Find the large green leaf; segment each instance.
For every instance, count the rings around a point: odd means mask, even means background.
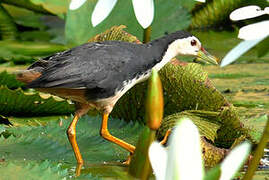
[[[8,40],[13,39],[15,39],[17,35],[17,30],[16,25],[13,20],[9,13],[8,13],[2,5],[1,3],[0,6],[0,39]]]
[[[184,111],[180,113],[177,113],[167,116],[164,118],[160,129],[158,130],[157,137],[161,138],[165,135],[166,131],[172,127],[174,127],[181,118],[186,117],[191,119],[195,124],[198,128],[201,135],[201,136],[205,136],[210,141],[214,142],[217,136],[217,131],[220,127],[219,118],[218,120],[219,113],[210,111],[198,111],[192,110],[194,111]]]
[[[4,4],[3,7],[9,12],[16,24],[21,26],[28,27],[36,28],[41,29],[45,29],[46,27],[43,21],[40,20],[43,15],[38,13],[36,13],[33,11],[28,10],[24,8],[21,8],[11,5]]]
[[[143,29],[138,23],[135,17],[132,7],[131,1],[122,0],[118,0],[118,1],[112,12],[109,17],[96,27],[94,29],[90,23],[90,19],[93,9],[95,5],[96,1],[88,1],[85,3],[78,9],[73,11],[69,10],[67,14],[66,25],[66,30],[65,34],[68,42],[74,45],[77,45],[86,42],[91,37],[104,31],[112,26],[122,24],[128,26],[126,31],[136,36],[141,40],[143,35]],[[172,2],[164,0],[155,1],[155,15],[152,26],[152,40],[163,35],[168,32],[172,32],[181,29],[187,28],[190,23],[190,16],[187,10],[181,6],[179,0],[173,0]],[[169,26],[167,26],[167,22],[169,22]]]
[[[59,15],[62,15],[66,13],[67,11],[70,0],[29,0],[34,4],[40,6],[41,6],[45,9],[51,13]]]
[[[102,33],[99,34],[95,36],[88,40],[88,42],[94,42],[103,41],[112,40],[121,41],[125,41],[133,43],[141,43],[136,37],[132,35],[127,33],[127,32],[123,30],[124,28],[125,30],[126,26],[122,25],[118,26],[114,26],[107,30]]]
[[[22,41],[0,41],[0,60],[11,61],[13,61],[17,63],[33,62],[34,60],[35,59],[42,56],[46,56],[56,52],[66,50],[67,48],[68,47],[58,44],[50,43],[46,42],[42,42]]]
[[[12,125],[17,126],[23,126],[27,125],[28,126],[32,126],[45,125],[52,121],[57,122],[60,124],[62,123],[62,118],[67,119],[68,116],[51,116],[27,117],[22,117],[16,116],[18,117],[10,116],[7,119],[7,121],[11,123]]]
[[[50,13],[45,9],[41,6],[33,4],[31,1],[32,0],[16,0],[12,1],[8,0],[1,0],[2,3],[3,1],[3,3],[19,7],[27,9],[38,13],[47,14],[51,15],[53,13]]]
[[[8,163],[4,165],[0,166],[1,179],[15,179],[19,180],[26,179],[34,179],[43,180],[54,179],[52,180],[62,179],[68,175],[67,169],[61,169],[61,164],[53,164],[48,161],[45,161],[39,164],[33,163],[26,164],[24,163]]]
[[[0,85],[5,86],[6,86],[10,89],[15,89],[21,87],[25,86],[24,85],[24,83],[17,81],[14,74],[10,74],[6,72],[8,71],[4,71],[0,73]]]
[[[63,100],[57,98],[57,99],[51,96],[42,97],[41,95],[36,92],[30,92],[26,93],[20,89],[15,90],[11,90],[4,86],[0,86],[0,111],[1,115],[12,116],[18,115],[23,116],[45,115],[68,114],[72,113],[74,110],[74,106],[69,104],[67,101]]]
[[[15,164],[24,163],[39,162],[44,160],[48,160],[51,162],[64,164],[62,165],[71,169],[75,166],[76,162],[73,152],[66,135],[66,129],[71,121],[71,117],[67,120],[63,120],[62,126],[57,125],[59,123],[51,122],[46,126],[34,126],[12,127],[6,128],[4,129],[13,135],[6,139],[2,137],[0,139],[0,155],[6,162]],[[93,117],[85,116],[78,121],[77,128],[77,140],[83,157],[85,162],[85,169],[96,174],[104,174],[105,169],[107,169],[103,162],[113,162],[117,164],[119,160],[123,161],[128,157],[128,152],[116,145],[103,139],[99,134],[99,130],[101,126],[101,117]],[[122,139],[131,144],[135,144],[143,126],[137,123],[127,123],[121,120],[110,118],[109,121],[109,129],[111,134]],[[94,169],[93,164],[99,164],[99,166],[104,168],[98,170]],[[0,168],[4,171],[6,167],[0,162]]]
[[[2,133],[5,132],[6,128],[5,126],[1,125],[0,126],[0,137]]]

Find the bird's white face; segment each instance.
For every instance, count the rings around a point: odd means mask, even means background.
[[[191,36],[189,37],[175,40],[173,43],[172,42],[168,48],[168,51],[173,52],[175,56],[178,55],[184,55],[195,56],[197,57],[197,61],[203,62],[205,63],[218,64],[218,59],[215,57],[209,54],[202,46],[200,41],[195,36]]]
[[[200,50],[202,46],[201,47],[201,43],[196,37],[192,36],[191,37],[183,38],[184,39],[179,39],[174,42],[176,46],[177,52],[177,54],[182,55],[190,55],[197,56],[199,51]]]

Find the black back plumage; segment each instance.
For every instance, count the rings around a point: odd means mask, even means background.
[[[156,63],[160,62],[169,44],[176,39],[179,39],[191,36],[191,34],[183,31],[179,31],[146,44],[139,44],[117,41],[108,41],[91,43],[87,43],[63,52],[58,53],[40,60],[31,65],[28,69],[32,69],[41,73],[40,77],[28,84],[28,87],[35,88],[80,88],[87,89],[88,99],[93,99],[106,98],[114,95],[115,91],[123,88],[123,82],[129,81],[141,75],[152,68]]]

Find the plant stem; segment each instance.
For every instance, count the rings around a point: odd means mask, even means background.
[[[128,172],[129,172],[130,175],[136,178],[143,180],[147,180],[151,173],[152,173],[152,169],[149,161],[148,152],[149,147],[151,144],[155,139],[155,135],[156,131],[154,130],[152,130],[146,126],[145,126],[143,131],[139,138],[138,142],[136,146],[136,149],[131,161]]]
[[[143,43],[146,43],[150,41],[151,35],[151,26],[150,26],[145,29],[144,30]]]
[[[267,142],[269,138],[269,117],[267,114],[267,121],[263,134],[256,150],[255,151],[253,159],[252,159],[247,171],[244,177],[243,176],[243,180],[251,180],[255,172],[256,171],[259,164],[260,160],[264,153],[264,149],[266,146]]]

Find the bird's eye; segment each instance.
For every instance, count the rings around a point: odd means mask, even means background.
[[[191,40],[191,46],[195,46],[197,44],[196,40],[192,39],[194,40]]]

